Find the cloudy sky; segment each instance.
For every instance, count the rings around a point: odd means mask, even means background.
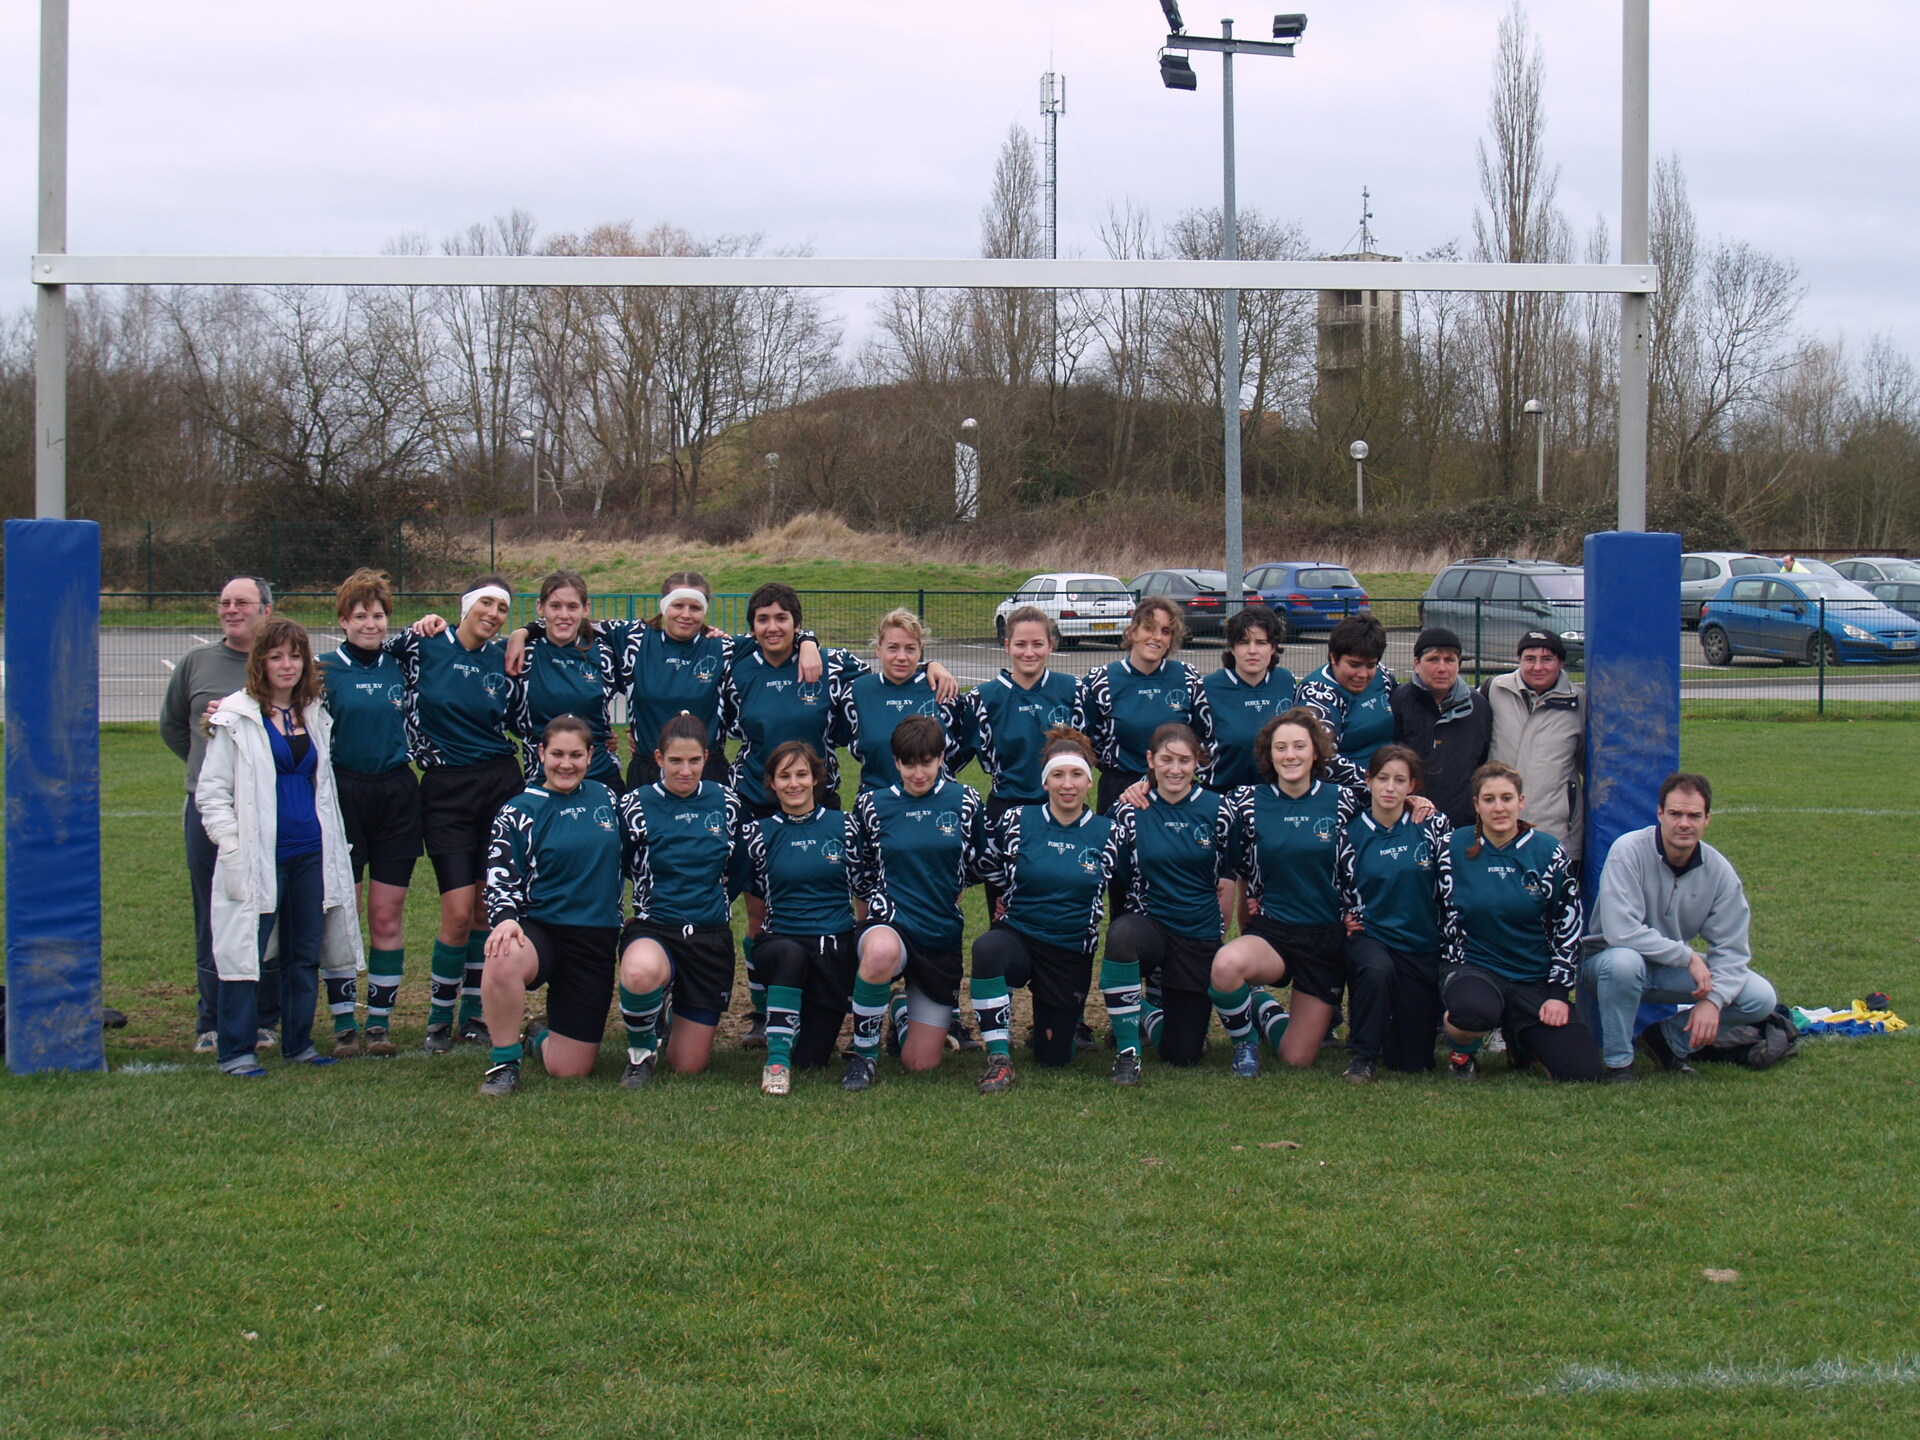
[[[71,247],[76,252],[365,253],[408,231],[435,238],[519,205],[548,233],[612,219],[675,223],[700,234],[754,232],[828,256],[977,254],[979,210],[1010,124],[1037,130],[1037,79],[1050,63],[1068,78],[1060,171],[1063,253],[1099,254],[1097,228],[1109,206],[1130,199],[1162,220],[1220,197],[1218,59],[1196,55],[1197,95],[1162,90],[1154,61],[1164,26],[1155,0],[904,0],[506,3],[333,0],[323,6],[73,0]],[[1920,7],[1877,0],[1788,5],[1780,0],[1665,0],[1654,7],[1653,146],[1683,157],[1704,236],[1739,236],[1796,261],[1807,286],[1803,327],[1856,345],[1880,331],[1920,357],[1920,248],[1913,243],[1920,99],[1910,68],[1920,41]],[[1380,248],[1409,255],[1469,234],[1500,0],[1318,0],[1297,59],[1241,61],[1238,76],[1241,205],[1301,222],[1311,244],[1333,252],[1354,241],[1362,185],[1371,186]],[[1608,0],[1533,0],[1528,12],[1547,59],[1548,144],[1576,232],[1603,216],[1618,236],[1619,12]],[[0,250],[16,258],[0,276],[0,304],[13,311],[31,301],[23,276],[32,241],[37,0],[0,0]],[[1233,8],[1243,36],[1266,33],[1272,12],[1189,0],[1188,26],[1216,32],[1219,14]]]

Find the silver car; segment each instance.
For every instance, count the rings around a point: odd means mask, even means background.
[[[1005,644],[1007,616],[1017,608],[1035,605],[1053,618],[1059,631],[1061,649],[1072,649],[1084,641],[1102,641],[1118,645],[1134,606],[1134,596],[1115,576],[1084,572],[1051,572],[1030,577],[1016,592],[998,606],[995,613],[996,641]]]
[[[1895,582],[1920,582],[1920,561],[1906,558],[1883,556],[1859,556],[1835,562],[1834,568],[1841,575],[1860,584],[1882,581]]]
[[[1781,563],[1768,557],[1747,552],[1692,552],[1682,556],[1681,586],[1681,615],[1683,628],[1697,628],[1702,604],[1718,595],[1727,578],[1739,576],[1776,573]]]

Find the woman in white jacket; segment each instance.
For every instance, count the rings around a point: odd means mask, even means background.
[[[322,683],[305,629],[290,620],[273,620],[260,631],[249,656],[246,688],[224,698],[208,721],[210,738],[195,798],[208,833],[217,848],[211,899],[213,954],[218,977],[217,1024],[219,1067],[227,1075],[256,1079],[266,1073],[254,1057],[260,963],[277,935],[282,1003],[281,1053],[290,1063],[333,1064],[314,1050],[312,1034],[320,976],[350,982],[359,964],[360,935],[349,856],[330,760],[331,721],[321,699]]]

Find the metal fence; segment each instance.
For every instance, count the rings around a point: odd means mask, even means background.
[[[1799,638],[1781,642],[1779,654],[1737,653],[1709,657],[1695,631],[1681,636],[1683,711],[1690,718],[1788,719],[1822,715],[1920,718],[1920,652],[1887,650],[1861,661],[1872,645],[1846,633],[1848,625],[1867,634],[1899,630],[1882,607],[1875,617],[1854,613],[1845,602],[1825,602],[1814,615],[1780,618],[1800,623]],[[204,591],[102,596],[100,664],[102,719],[113,722],[154,720],[172,667],[188,648],[218,639],[213,595]],[[869,655],[878,620],[892,608],[905,608],[921,616],[930,630],[929,652],[969,685],[992,679],[1005,661],[995,635],[995,617],[1007,591],[896,590],[800,591],[804,623],[825,642]],[[1444,615],[1424,599],[1382,599],[1368,605],[1388,629],[1387,662],[1401,678],[1412,673],[1412,643],[1422,623],[1444,623],[1460,634],[1466,654],[1463,675],[1473,684],[1511,667],[1518,635],[1530,624],[1549,623],[1568,633],[1574,679],[1583,679],[1578,640],[1584,623],[1578,614],[1514,615],[1487,601],[1455,601]],[[276,613],[309,626],[318,649],[339,643],[330,591],[277,595]],[[1324,629],[1299,629],[1282,651],[1282,663],[1303,679],[1326,660]],[[591,613],[598,619],[644,621],[657,612],[658,598],[650,593],[594,596]],[[1080,674],[1116,656],[1116,641],[1084,640],[1056,655],[1054,668]],[[413,592],[397,596],[395,622],[407,623],[430,611],[454,618],[457,594]],[[746,593],[716,595],[710,622],[734,634],[747,631]],[[1226,662],[1218,636],[1190,638],[1181,657],[1206,672]],[[523,624],[534,615],[534,596],[520,594],[514,602],[513,623]],[[1760,639],[1730,635],[1731,651],[1759,651]]]

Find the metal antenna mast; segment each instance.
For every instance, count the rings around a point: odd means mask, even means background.
[[[1040,78],[1040,111],[1043,122],[1043,142],[1045,153],[1044,175],[1047,258],[1058,259],[1058,119],[1065,111],[1065,77],[1050,70]]]
[[[1374,241],[1370,228],[1370,222],[1373,216],[1370,205],[1370,188],[1363,186],[1363,201],[1360,225],[1360,249],[1362,253],[1372,253]]]

